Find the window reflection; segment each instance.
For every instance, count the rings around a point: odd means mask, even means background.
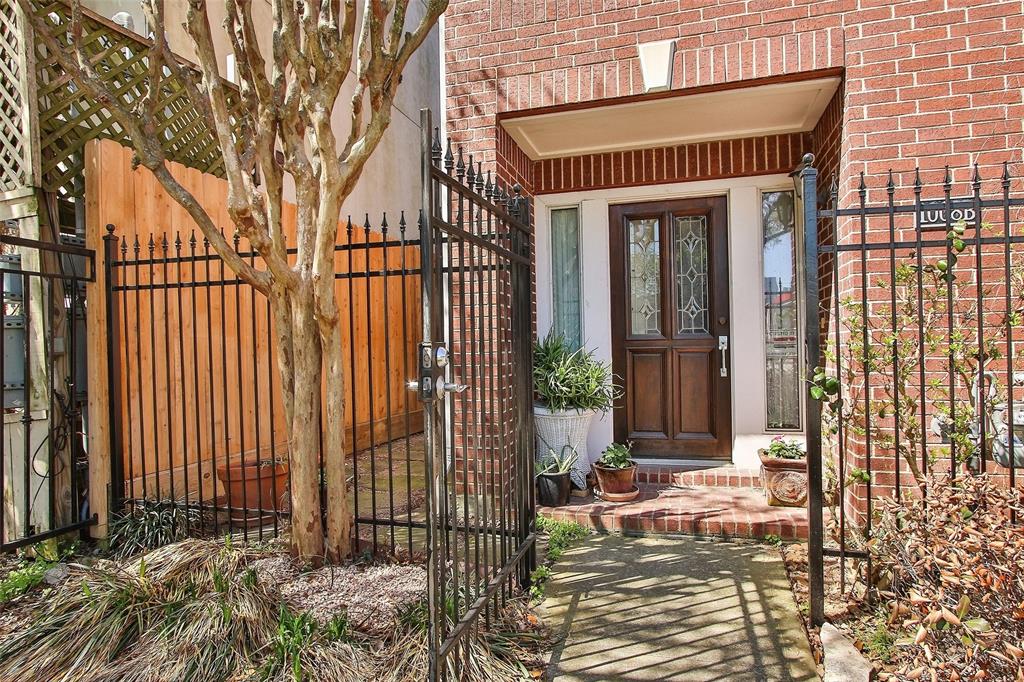
[[[763,290],[767,395],[767,425],[770,430],[797,430],[801,428],[801,396],[799,346],[799,288],[797,274],[797,251],[794,198],[792,191],[766,192],[762,196],[763,259]]]

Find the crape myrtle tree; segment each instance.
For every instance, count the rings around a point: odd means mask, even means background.
[[[347,499],[345,455],[345,373],[342,352],[339,308],[334,289],[334,252],[342,203],[352,192],[365,165],[387,129],[403,70],[447,6],[447,0],[426,0],[423,18],[406,31],[408,0],[361,0],[358,13],[355,0],[272,0],[272,28],[254,24],[250,0],[227,0],[224,27],[237,64],[238,103],[229,107],[229,85],[220,77],[206,0],[188,0],[184,30],[194,43],[198,71],[172,53],[167,40],[163,0],[142,0],[153,42],[148,58],[148,76],[135,100],[115,95],[84,50],[81,0],[73,0],[70,32],[61,40],[46,27],[47,18],[31,10],[31,0],[18,0],[35,25],[36,34],[83,93],[104,107],[129,136],[138,163],[150,170],[171,197],[187,210],[217,254],[240,278],[268,297],[273,314],[277,362],[287,427],[292,500],[291,546],[294,555],[312,561],[338,561],[351,556],[352,522]],[[208,129],[215,135],[226,177],[228,211],[237,233],[247,239],[262,260],[263,267],[254,267],[238,255],[200,202],[174,178],[168,167],[156,115],[166,77],[180,81]],[[283,190],[287,175],[294,180],[296,212],[295,258],[290,260],[282,227]],[[324,398],[322,432],[326,475],[326,530],[322,524],[319,461],[321,442],[321,394]],[[331,127],[335,107],[348,107],[348,134],[343,140]],[[337,102],[347,77],[355,82],[350,102]],[[272,29],[270,48],[262,52],[257,39]]]

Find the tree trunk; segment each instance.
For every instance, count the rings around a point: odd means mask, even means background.
[[[293,555],[319,563],[325,555],[320,493],[320,412],[322,377],[321,347],[311,282],[301,282],[289,298],[292,324],[291,329],[292,356],[290,362],[293,372],[292,414],[288,429],[289,445],[289,466],[291,486],[291,546]],[[282,377],[282,384],[288,385],[288,377]]]
[[[347,451],[345,435],[345,382],[338,309],[333,294],[333,277],[329,280],[330,293],[326,301],[324,296],[317,298],[320,317],[320,337],[326,376],[325,417],[323,440],[324,450],[324,466],[326,475],[327,543],[327,559],[334,563],[348,558],[352,551],[352,522],[348,503],[346,461]],[[356,466],[355,457],[352,466]]]

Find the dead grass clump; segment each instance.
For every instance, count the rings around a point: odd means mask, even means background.
[[[1024,525],[1024,509],[1019,491],[1006,489],[984,476],[969,476],[953,480],[937,479],[930,481],[928,502],[916,499],[901,503],[886,499],[870,548],[876,569],[873,579],[883,597],[888,599],[888,625],[903,635],[895,638],[900,675],[909,679],[960,680],[1024,680]],[[1015,512],[1019,523],[1010,522]]]
[[[425,580],[422,567],[391,564],[351,565],[306,572],[278,552],[205,540],[188,540],[156,549],[129,561],[102,561],[91,567],[70,563],[70,577],[39,604],[39,611],[29,626],[0,639],[0,680],[139,682],[295,682],[306,680],[411,682],[426,679],[428,670]],[[499,614],[492,613],[490,628],[476,627],[466,639],[469,655],[460,649],[460,659],[467,663],[458,679],[483,682],[521,679],[527,668],[537,666],[545,642],[538,620],[518,601],[511,601]]]
[[[185,662],[211,675],[192,679],[220,679],[237,659],[262,646],[274,623],[263,624],[265,613],[276,613],[277,597],[253,582],[230,580],[251,556],[250,550],[218,545],[209,541],[191,540],[158,549],[123,565],[107,560],[90,567],[71,563],[69,579],[44,602],[31,625],[0,641],[0,679],[117,679],[132,680],[187,679],[152,675],[175,651],[187,651],[191,661]],[[131,661],[117,661],[120,656],[130,652]]]

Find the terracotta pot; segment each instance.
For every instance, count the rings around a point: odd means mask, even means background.
[[[607,468],[599,462],[595,462],[593,466],[601,492],[614,494],[627,493],[631,492],[635,488],[634,481],[637,469],[637,465],[633,463],[628,467],[623,469]]]
[[[537,490],[537,503],[541,506],[552,507],[563,506],[567,504],[569,500],[571,486],[570,473],[566,471],[561,473],[546,473],[538,474],[536,478]]]
[[[231,520],[242,523],[261,522],[273,516],[268,511],[287,511],[289,501],[288,486],[288,464],[282,463],[259,462],[255,461],[237,461],[219,465],[217,469],[217,476],[226,492],[226,501],[231,510]]]
[[[806,505],[808,492],[807,465],[805,459],[786,459],[769,457],[766,450],[760,449],[759,454],[762,464],[761,477],[765,487],[768,504],[772,506],[795,507],[802,507]]]

